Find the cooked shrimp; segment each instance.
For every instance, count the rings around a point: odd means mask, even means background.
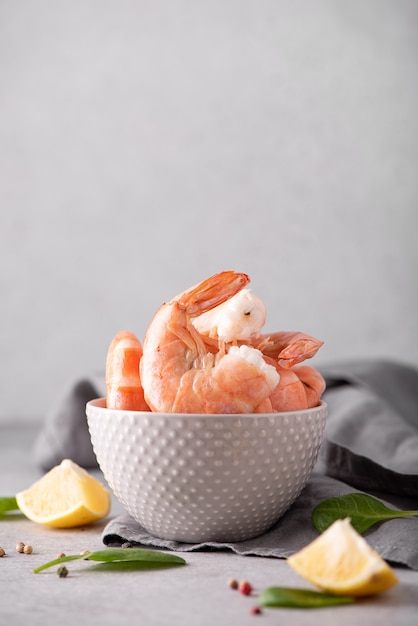
[[[169,302],[162,305],[156,313],[146,333],[140,365],[141,380],[146,401],[153,411],[180,413],[247,413],[272,410],[269,396],[278,383],[279,377],[275,368],[266,363],[260,351],[247,345],[227,347],[221,342],[218,349],[214,340],[209,347],[202,336],[193,325],[191,319],[197,317],[230,299],[247,285],[250,279],[246,274],[232,271],[225,271],[211,277],[175,297]]]
[[[317,406],[320,402],[321,395],[325,389],[325,382],[321,374],[315,368],[305,365],[296,366],[291,369],[280,366],[275,359],[265,356],[266,361],[275,365],[280,377],[279,383],[270,395],[273,410],[277,412],[288,411],[301,410]]]
[[[285,368],[290,368],[314,356],[323,344],[323,342],[303,332],[283,331],[264,334],[260,332],[266,320],[266,309],[263,301],[247,289],[244,289],[229,300],[192,320],[194,325],[201,334],[230,343],[240,343],[244,342],[262,351],[264,355],[276,358],[281,366]]]
[[[325,380],[318,370],[308,365],[299,365],[294,367],[292,371],[297,374],[297,375],[303,384],[306,392],[308,408],[316,407],[320,402],[321,397],[326,387]]]
[[[111,343],[108,350],[106,362],[106,404],[107,408],[126,410],[148,411],[149,408],[144,399],[144,394],[140,379],[139,369],[139,365],[142,354],[142,347],[140,342],[132,332],[128,331],[121,331],[116,334]]]
[[[281,367],[274,359],[265,356],[264,359],[272,365],[274,365],[280,377],[278,385],[272,391],[269,397],[271,402],[273,411],[278,412],[308,409],[306,393],[303,385],[296,373],[289,369]]]
[[[306,409],[318,405],[326,384],[320,373],[308,366],[296,366],[317,353],[323,342],[303,332],[283,331],[263,335],[260,331],[265,321],[265,304],[247,289],[244,289],[227,302],[209,311],[192,322],[196,328],[207,337],[241,345],[248,344],[262,352],[267,363],[275,366],[280,378],[279,382],[269,397],[274,411],[286,411]],[[208,346],[210,342],[206,339]]]

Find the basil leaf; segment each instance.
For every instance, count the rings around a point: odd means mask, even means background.
[[[6,513],[10,512],[11,511],[19,511],[19,508],[15,497],[0,497],[0,517]]]
[[[135,548],[112,548],[92,552],[85,554],[69,555],[52,560],[34,569],[34,573],[37,573],[53,566],[61,564],[69,561],[82,559],[92,561],[97,561],[108,564],[118,565],[119,569],[124,569],[122,564],[131,563],[136,563],[136,569],[151,569],[183,565],[187,562],[182,558],[176,555],[169,553],[164,553],[152,550],[139,549]]]
[[[312,521],[316,529],[321,532],[327,529],[332,523],[338,519],[350,518],[352,526],[361,534],[377,523],[390,519],[398,518],[406,516],[414,516],[418,515],[418,511],[402,511],[390,509],[377,499],[366,494],[360,493],[351,493],[346,495],[329,498],[318,504],[314,509],[312,513]]]
[[[113,562],[102,562],[93,564],[89,567],[89,571],[121,571],[144,570],[148,570],[167,569],[173,567],[177,567],[183,563],[158,561],[153,562],[149,561],[115,561]]]
[[[271,587],[264,590],[259,597],[259,604],[266,607],[301,608],[318,608],[337,605],[350,604],[354,602],[354,598],[350,596],[340,596],[306,589],[279,587]]]
[[[140,548],[110,548],[88,553],[81,557],[90,560],[106,562],[123,561],[140,561],[156,563],[168,563],[185,564],[185,560],[183,558],[168,552],[161,552],[153,550],[149,550]]]

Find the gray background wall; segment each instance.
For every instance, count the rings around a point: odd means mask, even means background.
[[[101,0],[44,1],[4,0],[0,1],[0,274],[1,296],[0,351],[0,420],[42,418],[71,381],[92,370],[103,370],[108,343],[117,331],[128,327],[142,338],[154,310],[171,296],[219,270],[232,268],[251,274],[253,291],[266,301],[268,318],[265,330],[303,330],[326,341],[314,363],[350,358],[384,357],[418,365],[417,213],[418,3],[413,0],[292,1],[266,0],[157,1]]]

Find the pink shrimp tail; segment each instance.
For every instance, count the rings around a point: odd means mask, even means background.
[[[177,301],[185,308],[188,317],[197,316],[225,302],[243,289],[250,281],[249,276],[245,273],[228,270],[214,275],[206,279],[197,285],[186,290],[173,299]],[[214,285],[217,285],[217,289],[214,289]]]
[[[286,331],[281,331],[266,335],[262,335],[258,338],[255,347],[259,346],[265,355],[277,359],[280,366],[289,369],[315,355],[324,342],[302,332]]]

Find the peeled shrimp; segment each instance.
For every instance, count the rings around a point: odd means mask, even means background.
[[[149,408],[144,399],[144,394],[140,379],[139,366],[140,360],[142,356],[142,347],[140,342],[136,336],[131,332],[126,330],[118,332],[112,341],[108,349],[106,364],[106,406],[113,409],[128,410],[148,411]]]
[[[303,365],[296,366],[290,369],[280,366],[275,360],[270,357],[264,356],[265,360],[269,363],[274,364],[280,377],[279,383],[272,392],[269,398],[272,404],[273,411],[277,412],[301,410],[314,407],[318,405],[322,394],[325,389],[325,382],[321,374],[311,366]]]
[[[310,408],[318,405],[326,384],[320,373],[312,367],[298,365],[307,359],[312,358],[323,344],[320,340],[301,332],[286,331],[264,334],[260,332],[265,321],[265,304],[247,289],[244,289],[228,301],[197,318],[193,323],[200,332],[210,338],[242,345],[247,344],[261,351],[266,362],[275,367],[280,377],[279,382],[270,395],[270,399],[273,411],[289,411]]]
[[[325,380],[318,370],[308,365],[298,365],[293,368],[293,372],[295,372],[303,384],[305,389],[308,408],[316,407],[320,402],[321,397],[326,387]]]
[[[278,383],[279,378],[276,368],[265,361],[260,351],[248,345],[226,347],[223,342],[212,341],[209,345],[192,323],[192,318],[196,318],[217,306],[229,300],[249,283],[249,277],[245,274],[232,271],[225,271],[211,277],[182,293],[160,307],[147,330],[143,346],[143,353],[140,365],[140,373],[145,399],[152,411],[181,413],[235,413],[270,412],[272,408],[269,396]]]

